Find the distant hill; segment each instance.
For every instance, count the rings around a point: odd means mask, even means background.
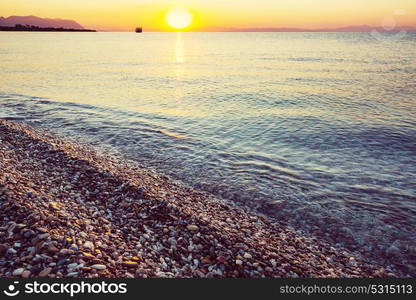
[[[234,28],[226,27],[228,28],[222,27],[208,27],[203,29],[206,31],[235,32],[370,32],[374,30],[381,31],[379,32],[384,32],[389,31],[380,27],[376,27],[365,25],[359,26],[351,26],[335,28],[320,28],[316,29],[300,28],[285,28],[287,27],[279,28],[272,27],[268,28]],[[416,27],[411,27],[407,26],[405,27],[398,27],[393,29],[392,32],[404,30],[410,32],[416,32]]]
[[[375,27],[366,25],[362,25],[360,26],[351,26],[343,27],[332,30],[328,30],[326,31],[345,32],[370,32],[374,30],[382,32],[386,32],[390,31],[381,27]],[[391,32],[395,32],[403,30],[408,31],[415,31],[416,29],[415,27],[404,26],[400,26],[392,29]],[[325,31],[325,29],[324,29],[320,31]]]
[[[78,29],[86,29],[76,22],[72,20],[57,19],[45,18],[41,18],[34,16],[11,16],[6,18],[0,16],[0,26],[9,27],[13,27],[18,24],[34,26],[48,28],[57,28]]]

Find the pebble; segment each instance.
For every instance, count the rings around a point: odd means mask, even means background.
[[[50,267],[43,269],[39,274],[38,276],[41,277],[45,277],[49,275],[51,273],[52,269],[53,268]]]
[[[78,251],[78,249],[79,249],[77,245],[73,244],[72,244],[69,249],[73,251]]]
[[[16,254],[17,252],[15,249],[11,248],[10,247],[7,251],[7,254],[12,255]]]
[[[27,270],[25,270],[22,274],[22,278],[29,278],[31,274],[31,271]]]
[[[217,259],[220,263],[225,264],[227,263],[227,258],[223,256],[219,256],[218,258],[217,256]]]
[[[94,255],[90,254],[92,253],[83,252],[82,255],[83,255],[83,259],[86,260],[91,260],[95,258]]]
[[[58,203],[56,202],[50,202],[49,205],[50,208],[54,210],[58,210],[59,208]]]
[[[19,269],[15,269],[12,274],[14,276],[21,276],[25,270],[23,269],[25,268],[17,268]]]
[[[72,269],[77,267],[78,265],[78,263],[70,263],[72,264],[68,264],[67,267],[68,269]]]
[[[136,268],[138,267],[138,263],[133,261],[125,261],[121,264],[124,266],[130,268]]]
[[[101,264],[94,264],[96,265],[92,265],[91,268],[94,269],[98,270],[102,270],[106,269],[106,266]]]
[[[68,249],[61,249],[58,254],[58,255],[62,256],[66,256],[68,253]]]
[[[54,254],[60,251],[59,250],[59,249],[53,245],[49,245],[47,251],[52,254]]]
[[[2,244],[0,244],[0,255],[1,255],[7,252],[8,248],[6,245]]]
[[[93,250],[94,248],[94,246],[92,242],[88,241],[84,243],[83,247],[87,249]]]
[[[81,232],[77,235],[82,238],[86,238],[88,236],[85,232]]]
[[[198,231],[199,229],[200,228],[196,225],[189,224],[191,225],[187,225],[187,229],[191,231]]]
[[[34,254],[35,256],[36,251],[36,247],[28,247],[27,250],[29,253],[29,254],[33,256]]]
[[[208,197],[194,190],[171,184],[170,179],[140,167],[131,169],[131,164],[109,159],[85,147],[43,134],[24,125],[6,121],[0,119],[0,158],[6,171],[0,174],[0,186],[6,187],[6,196],[2,200],[0,214],[0,242],[0,277],[19,276],[26,278],[37,276],[55,278],[69,277],[96,278],[101,276],[110,277],[258,277],[323,277],[331,275],[341,277],[381,277],[398,275],[368,263],[337,245],[297,233],[289,227],[272,222],[266,217],[252,214],[231,203]],[[383,256],[401,252],[396,248],[383,249]],[[0,197],[4,196],[5,190],[0,187]],[[9,253],[14,256],[4,258],[4,253]],[[330,263],[326,257],[335,257]],[[29,177],[32,183],[24,182]],[[27,224],[17,224],[24,220]]]
[[[37,236],[39,240],[41,240],[45,239],[49,237],[49,233],[44,233],[40,234]]]
[[[14,223],[11,223],[7,230],[7,233],[12,234],[10,233],[14,233],[13,232],[16,227],[16,223],[12,222]]]
[[[31,230],[29,230],[25,232],[23,236],[26,238],[30,238],[34,236],[36,234]]]

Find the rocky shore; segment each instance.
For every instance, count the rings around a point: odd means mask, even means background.
[[[0,119],[0,277],[79,277],[83,278],[106,277],[312,277],[393,277],[398,275],[382,267],[368,263],[344,249],[336,248],[325,242],[296,232],[280,224],[272,223],[265,217],[232,204],[180,185],[159,174],[139,168],[133,164],[97,152],[89,148],[15,122]]]

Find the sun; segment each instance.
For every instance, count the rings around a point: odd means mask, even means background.
[[[192,21],[193,18],[191,13],[186,9],[182,8],[174,8],[169,11],[166,15],[166,21],[168,25],[175,29],[183,29],[191,25]]]

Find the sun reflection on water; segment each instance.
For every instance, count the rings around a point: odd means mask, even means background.
[[[183,63],[184,61],[184,49],[182,37],[182,33],[180,32],[178,32],[176,37],[175,54],[175,62],[178,63]]]

